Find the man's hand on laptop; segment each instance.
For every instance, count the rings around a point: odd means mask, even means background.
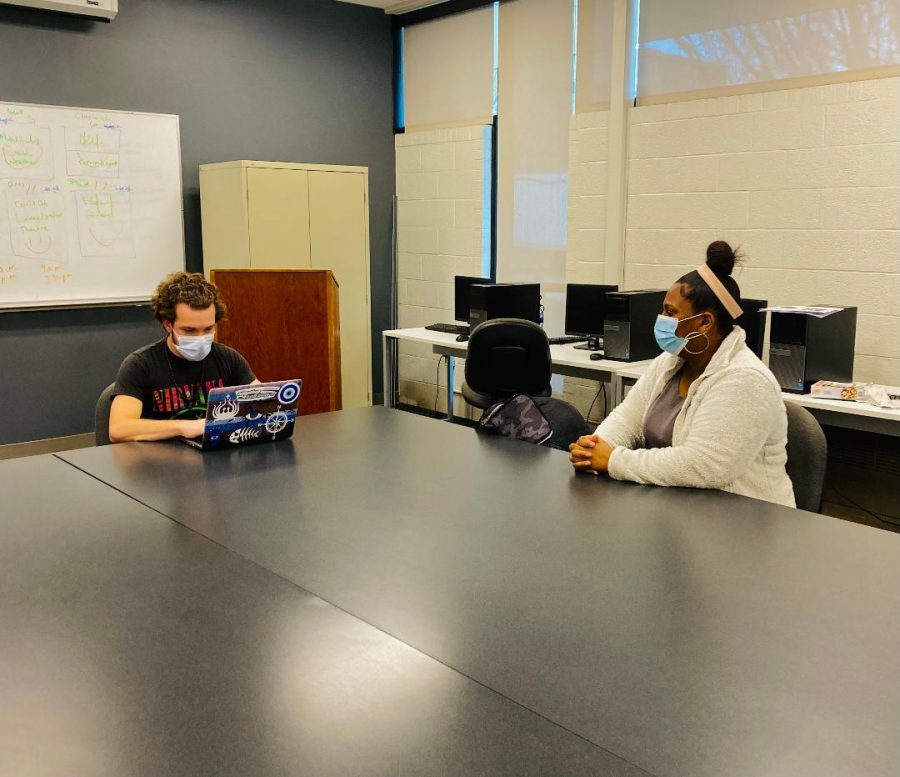
[[[199,419],[195,420],[182,421],[183,427],[181,431],[181,435],[189,439],[200,437],[204,434],[205,423],[205,419]]]

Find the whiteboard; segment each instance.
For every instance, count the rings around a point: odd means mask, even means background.
[[[0,309],[147,301],[159,281],[167,274],[184,268],[183,207],[178,116],[0,102]]]

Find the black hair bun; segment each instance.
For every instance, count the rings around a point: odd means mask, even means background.
[[[716,276],[721,277],[731,276],[738,257],[736,253],[727,242],[719,240],[713,242],[707,247],[706,254],[707,259],[706,263]]]

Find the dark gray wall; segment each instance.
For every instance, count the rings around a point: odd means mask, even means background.
[[[392,37],[389,19],[379,10],[328,0],[122,0],[118,17],[110,25],[10,7],[0,7],[0,100],[180,114],[185,206],[185,241],[188,270],[202,270],[198,165],[206,162],[253,159],[365,165],[370,169],[370,222],[374,388],[381,386],[380,332],[389,322],[391,197],[394,191],[394,158],[392,124]],[[93,430],[93,403],[127,352],[162,335],[146,307],[0,314],[0,444],[80,433]]]

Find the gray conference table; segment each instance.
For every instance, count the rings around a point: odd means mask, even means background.
[[[897,777],[900,764],[900,535],[719,492],[656,488],[572,475],[561,452],[497,438],[382,407],[301,418],[294,442],[206,455],[176,444],[130,444],[63,454],[73,465],[526,708],[655,775]]]
[[[55,458],[48,456],[0,463],[0,775],[7,777],[169,777],[308,775],[316,777],[442,775],[609,775],[641,777],[643,772],[263,568],[185,528]]]

